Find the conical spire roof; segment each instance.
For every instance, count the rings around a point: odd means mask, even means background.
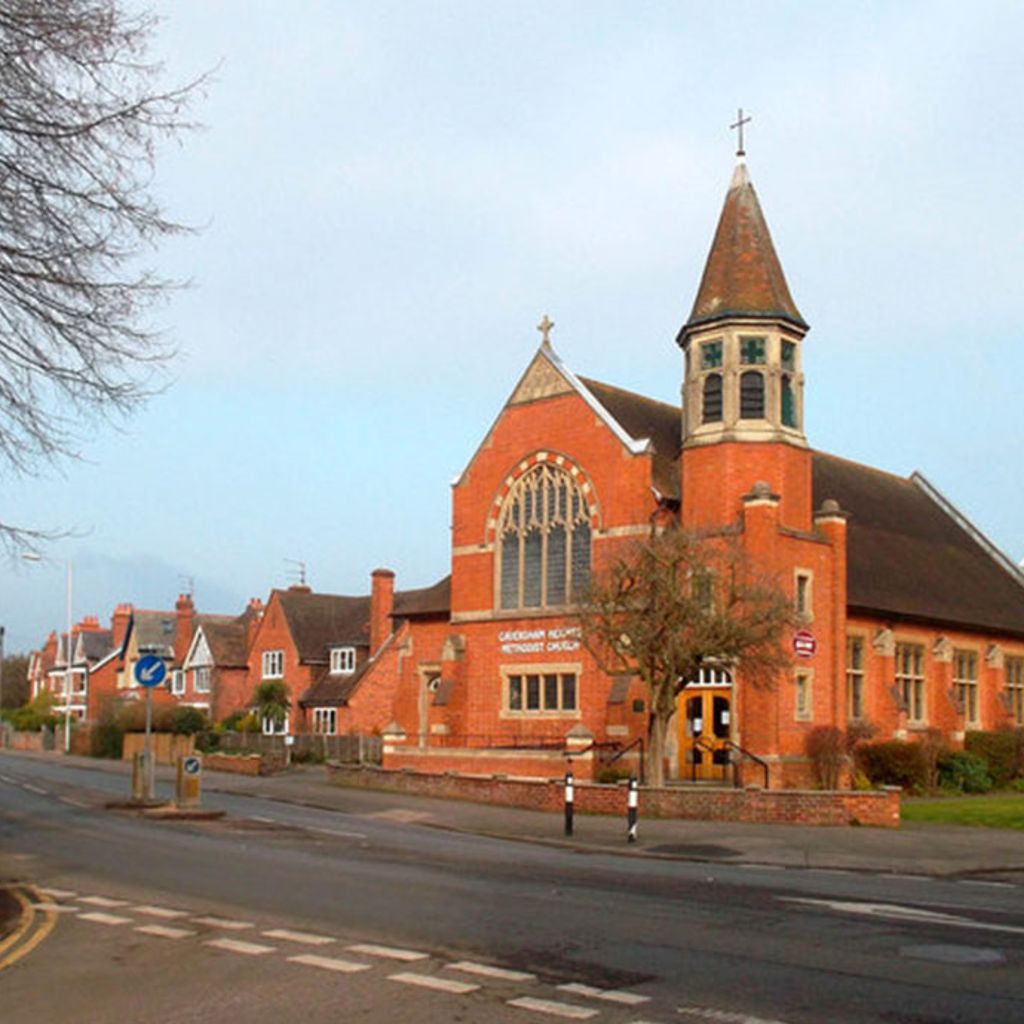
[[[791,296],[763,214],[742,158],[734,171],[691,314],[683,330],[711,321],[735,317],[750,317],[786,320],[803,329],[808,328]]]

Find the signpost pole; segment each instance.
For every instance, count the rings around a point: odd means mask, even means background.
[[[151,654],[145,654],[135,664],[133,672],[136,683],[146,688],[146,703],[144,745],[142,754],[135,757],[141,779],[136,779],[133,775],[133,793],[135,798],[151,803],[155,798],[155,776],[151,743],[152,721],[152,689],[163,682],[166,676],[166,665],[162,658]]]
[[[152,710],[152,687],[146,687],[146,707],[144,749],[144,799],[151,802],[155,797],[155,780],[151,746]]]

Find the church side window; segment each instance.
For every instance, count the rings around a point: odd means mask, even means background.
[[[705,370],[722,368],[723,349],[721,340],[715,340],[702,343],[700,348],[701,358],[701,370]]]
[[[1012,715],[1017,726],[1024,726],[1024,657],[1013,656],[1005,658],[1005,680],[1009,706]]]
[[[740,378],[740,417],[744,419],[763,419],[765,414],[765,401],[764,378],[760,372],[754,371],[745,371]]]
[[[705,378],[703,388],[703,398],[702,421],[706,423],[719,422],[723,419],[723,385],[722,376],[717,373],[711,373]]]
[[[745,365],[764,365],[766,361],[766,339],[762,337],[746,337],[740,339],[740,362]]]
[[[590,512],[581,489],[569,473],[553,465],[541,464],[525,474],[512,486],[502,510],[498,532],[500,607],[504,609],[558,607],[576,601],[589,584],[591,559]]]
[[[958,699],[961,703],[967,726],[977,726],[979,722],[978,683],[978,661],[976,652],[964,650],[955,650],[953,662],[953,685]]]
[[[922,645],[902,643],[896,645],[896,682],[902,703],[906,710],[908,722],[912,724],[923,724],[926,719],[925,698],[924,649]]]
[[[864,682],[865,676],[864,653],[864,638],[859,636],[848,636],[846,646],[847,706],[849,720],[860,720],[864,714]]]

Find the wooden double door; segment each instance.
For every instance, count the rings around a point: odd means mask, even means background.
[[[732,689],[709,689],[684,690],[680,697],[681,707],[678,716],[680,762],[679,772],[681,779],[700,780],[725,780],[728,776],[729,754],[727,742],[732,736]]]

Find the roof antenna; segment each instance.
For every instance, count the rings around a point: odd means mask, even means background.
[[[744,125],[750,122],[753,118],[749,115],[744,118],[743,108],[738,108],[737,120],[734,124],[730,125],[730,130],[738,130],[738,147],[735,155],[739,158],[745,157],[744,140]]]
[[[195,592],[195,577],[190,575],[180,574],[179,577],[179,581],[182,585],[187,596],[194,598]]]
[[[303,586],[307,585],[307,565],[305,561],[288,558],[284,558],[285,562],[290,564],[294,567],[289,570],[289,578],[294,582],[296,582]]]

